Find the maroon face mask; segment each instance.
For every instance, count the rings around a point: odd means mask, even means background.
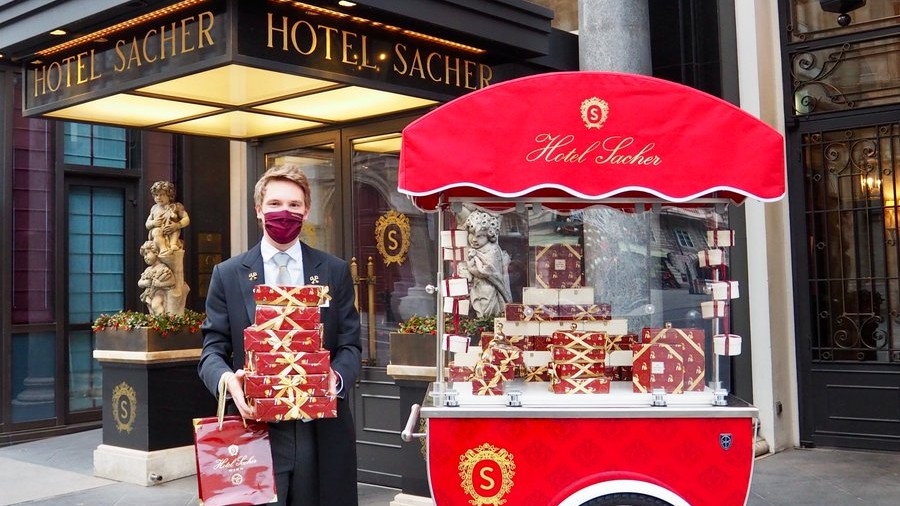
[[[288,244],[294,241],[298,237],[303,225],[304,215],[293,213],[287,210],[264,213],[265,229],[269,236],[278,244]]]

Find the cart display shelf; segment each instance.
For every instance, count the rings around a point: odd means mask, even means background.
[[[785,194],[784,143],[781,134],[740,108],[693,88],[651,77],[610,72],[559,72],[524,77],[487,86],[434,109],[403,129],[397,188],[424,212],[437,212],[437,230],[445,233],[444,213],[458,213],[465,203],[492,212],[551,212],[563,215],[600,205],[637,215],[665,207],[679,208],[678,216],[704,221],[711,216],[696,212],[698,207],[713,207],[717,213],[748,198],[763,202],[776,202]],[[678,394],[634,393],[630,381],[612,381],[609,394],[554,394],[547,383],[514,381],[505,384],[503,396],[472,396],[472,384],[445,382],[444,327],[438,318],[435,380],[421,405],[414,405],[403,434],[404,440],[425,435],[429,484],[436,505],[661,506],[740,506],[746,503],[752,473],[758,409],[726,392],[718,366],[739,352],[739,337],[728,328],[727,303],[738,295],[736,283],[717,298],[724,307],[724,328],[719,328],[719,315],[713,318],[706,353],[714,355],[705,375],[705,390]],[[661,268],[648,262],[654,251],[629,239],[606,250],[603,265],[609,266],[613,256],[640,251],[648,258],[647,277]],[[734,231],[720,229],[715,218],[705,232],[713,234],[710,249],[722,247],[721,236],[733,247]],[[662,314],[648,302],[643,313],[657,325]],[[445,262],[438,262],[436,285],[445,283]],[[728,336],[720,355],[714,354],[713,341]],[[436,311],[443,308],[446,291],[437,290]],[[718,265],[721,254],[704,258],[707,266]],[[644,327],[640,320],[625,322],[625,330]],[[623,365],[610,353],[607,365]],[[726,270],[715,268],[712,281]],[[703,282],[695,277],[683,283]]]
[[[526,382],[516,380],[506,383],[506,391],[518,392],[521,406],[509,407],[508,395],[488,396],[473,395],[470,382],[455,382],[449,383],[451,389],[457,392],[458,406],[449,407],[437,405],[432,401],[442,397],[434,394],[433,386],[420,410],[424,418],[497,417],[501,418],[548,417],[573,418],[596,417],[652,417],[656,418],[677,416],[698,417],[756,417],[758,409],[734,396],[727,396],[725,406],[713,406],[715,395],[713,389],[679,394],[663,394],[664,406],[653,406],[653,393],[634,393],[630,382],[612,381],[609,394],[556,394],[549,391],[547,382]]]

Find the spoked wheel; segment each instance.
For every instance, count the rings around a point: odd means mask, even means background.
[[[672,506],[670,503],[647,495],[632,493],[617,493],[594,499],[582,504],[581,506]]]

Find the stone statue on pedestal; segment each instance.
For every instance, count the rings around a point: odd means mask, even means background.
[[[155,202],[146,221],[146,226],[149,231],[148,240],[141,247],[141,254],[148,265],[137,284],[144,289],[140,299],[146,304],[151,315],[157,315],[166,313],[179,315],[184,313],[189,286],[184,282],[184,249],[180,231],[190,223],[189,216],[183,205],[175,201],[175,185],[167,181],[158,181],[153,184],[150,190]]]

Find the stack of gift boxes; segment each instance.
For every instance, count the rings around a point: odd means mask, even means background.
[[[495,319],[494,332],[481,334],[481,350],[456,354],[449,365],[449,381],[470,382],[475,395],[501,395],[506,381],[521,377],[525,382],[540,381],[549,382],[551,391],[562,394],[609,393],[611,381],[630,382],[635,393],[649,393],[658,388],[672,394],[705,390],[705,332],[700,328],[643,328],[639,334],[629,334],[626,319],[613,319],[610,304],[596,303],[593,288],[583,287],[582,250],[576,245],[555,244],[535,248],[536,286],[523,288],[522,303],[506,303],[504,317]],[[737,282],[720,281],[712,284],[713,300],[702,304],[703,318],[724,318],[729,299],[737,297]],[[723,272],[724,256],[721,247],[733,245],[733,231],[709,231],[711,249],[699,253],[701,267],[714,267]],[[725,336],[715,335],[716,354],[734,353],[735,338],[739,349],[739,338],[726,332]],[[445,279],[445,313],[458,311],[462,287],[454,291]],[[456,251],[463,238],[448,236],[442,238],[442,243],[455,246],[445,249],[445,260],[456,260],[461,255]]]
[[[555,331],[551,337],[551,388],[554,393],[609,393],[610,385],[610,377],[606,375],[606,348],[607,336],[605,332],[586,332],[573,329],[569,331]]]
[[[286,286],[259,285],[254,288],[254,298],[256,303],[254,324],[243,331],[247,374],[244,381],[244,391],[250,405],[255,407],[258,418],[263,421],[306,420],[321,418],[332,418],[337,416],[336,398],[328,396],[330,364],[330,351],[323,349],[323,326],[320,320],[320,307],[328,303],[327,287],[318,285]]]
[[[726,229],[707,231],[707,238],[710,249],[698,253],[700,267],[708,267],[714,270],[715,280],[710,287],[710,292],[712,300],[701,303],[701,313],[703,318],[716,320],[713,327],[718,329],[718,320],[724,320],[724,330],[720,333],[716,333],[713,337],[715,355],[735,356],[741,354],[741,336],[729,333],[728,326],[729,305],[731,299],[739,298],[739,290],[738,281],[727,281],[727,271],[725,267],[725,259],[724,248],[734,247],[734,231]]]
[[[449,366],[449,381],[470,382],[475,395],[501,395],[506,381],[516,378],[548,382],[550,391],[561,394],[609,394],[612,381],[630,382],[635,393],[648,393],[660,388],[672,394],[705,390],[705,332],[700,328],[643,328],[640,334],[627,333],[627,320],[612,318],[609,304],[593,304],[593,290],[589,288],[569,289],[548,289],[526,288],[523,292],[523,303],[507,304],[504,318],[495,318],[495,332],[482,334],[481,349],[468,353],[457,353]]]
[[[544,381],[556,387],[555,391],[562,393],[583,393],[608,391],[609,381],[615,379],[630,379],[630,360],[614,367],[605,361],[607,350],[626,351],[633,339],[627,332],[627,321],[612,319],[610,304],[594,302],[593,288],[527,288],[523,289],[522,303],[506,304],[504,318],[496,318],[494,332],[482,333],[480,350],[469,354],[457,353],[449,366],[449,381],[471,381],[475,395],[498,395],[503,393],[504,381],[519,377],[527,382]],[[584,333],[592,349],[583,350],[579,340],[572,337]]]

